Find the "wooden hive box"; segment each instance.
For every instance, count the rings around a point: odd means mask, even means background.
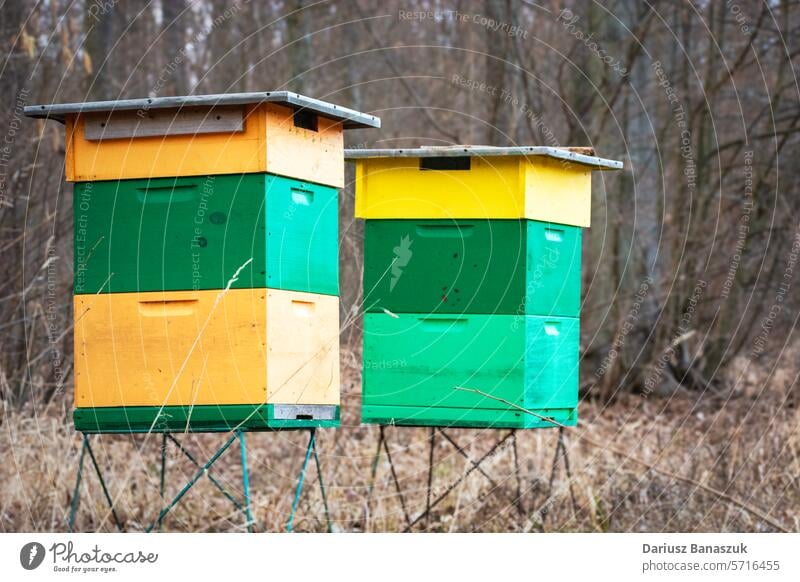
[[[431,220],[416,219],[412,220],[367,220],[365,226],[364,249],[364,308],[366,312],[433,313],[520,314],[577,317],[580,311],[581,228],[572,226],[525,220]]]
[[[200,430],[229,430],[238,426],[253,430],[339,425],[339,330],[338,297],[269,289],[231,289],[161,293],[126,293],[75,295],[75,427],[82,432],[130,432]]]
[[[390,314],[367,313],[364,320],[364,341],[362,421],[370,423],[424,426],[533,428],[551,426],[555,424],[514,408],[518,406],[565,425],[574,425],[577,420],[579,319],[520,315],[442,314]],[[457,388],[476,390],[504,401],[500,401]]]
[[[341,188],[344,184],[343,153],[343,131],[350,128],[379,127],[381,122],[376,117],[286,91],[192,96],[30,106],[25,108],[25,115],[59,120],[66,124],[66,179],[72,182],[165,177],[266,172]]]
[[[346,158],[356,162],[355,203],[355,217],[367,219],[518,219],[522,218],[585,227],[590,226],[591,208],[591,172],[595,169],[619,169],[621,163],[560,148],[544,147],[503,148],[484,146],[456,147],[429,147],[395,150],[348,150]]]
[[[268,174],[258,173],[76,183],[74,199],[74,288],[76,294],[224,289],[238,268],[246,264],[231,288],[269,288],[338,295],[338,194],[336,188]]]

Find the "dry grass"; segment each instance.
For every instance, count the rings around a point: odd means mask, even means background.
[[[590,401],[581,405],[581,425],[566,432],[572,479],[559,461],[550,487],[557,430],[518,432],[523,514],[515,506],[516,487],[511,440],[483,465],[498,487],[475,470],[434,510],[428,523],[422,521],[413,529],[439,531],[770,531],[774,527],[712,493],[624,460],[612,447],[669,473],[693,479],[754,506],[787,529],[800,531],[800,420],[791,377],[771,377],[767,391],[752,377],[730,394],[700,397],[687,393],[670,400],[630,396],[604,408]],[[0,505],[0,531],[64,531],[81,441],[69,423],[68,403],[62,398],[45,410],[4,413],[0,435],[2,498]],[[358,426],[358,386],[347,382],[342,430],[320,430],[319,445],[334,526],[337,531],[402,531],[406,524],[385,456],[381,460],[368,511],[367,504],[370,469],[378,439],[378,428]],[[129,531],[141,530],[153,520],[160,504],[158,475],[160,436],[95,436],[94,446],[120,516]],[[285,526],[307,437],[304,433],[261,433],[248,435],[251,488],[257,531],[281,531]],[[203,477],[165,521],[165,529],[179,531],[241,531],[244,517]],[[388,428],[389,442],[402,489],[412,518],[425,509],[428,462],[428,430]],[[112,530],[114,526],[95,476],[87,464],[77,525],[80,531]],[[439,436],[435,453],[433,498],[469,469],[469,463]],[[297,531],[324,531],[325,526],[316,475],[311,468],[296,520]],[[451,430],[447,432],[475,459],[506,433],[500,430]],[[234,492],[242,493],[238,450],[233,446],[215,466],[213,473]],[[194,474],[191,464],[171,447],[168,462],[168,495],[173,493]],[[186,435],[181,441],[199,458],[207,458],[224,440],[223,435]],[[609,443],[607,449],[587,445],[587,440]]]

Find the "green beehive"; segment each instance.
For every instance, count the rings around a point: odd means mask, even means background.
[[[345,157],[356,161],[356,215],[366,219],[364,247],[364,324],[362,421],[369,423],[423,426],[535,428],[577,424],[580,326],[581,228],[589,225],[592,169],[619,169],[622,164],[562,148],[503,148],[458,146],[395,150],[348,150]]]

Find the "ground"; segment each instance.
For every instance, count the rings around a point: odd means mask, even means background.
[[[418,519],[413,531],[767,531],[800,529],[800,414],[787,384],[774,376],[770,387],[751,386],[714,395],[683,392],[669,399],[629,395],[607,406],[587,400],[581,404],[579,426],[564,431],[571,478],[560,455],[553,469],[558,436],[557,429],[521,431],[516,435],[519,470],[519,501],[512,440],[508,438],[482,465],[485,475],[471,465],[442,435],[436,439],[431,500],[436,501],[455,481],[462,480],[433,508],[429,519]],[[40,410],[4,411],[0,441],[4,462],[0,468],[0,531],[65,531],[81,440],[68,422],[68,402],[63,398]],[[382,453],[371,495],[369,483],[379,432],[376,426],[358,426],[359,395],[356,383],[344,383],[342,429],[322,429],[318,435],[323,473],[334,531],[403,531],[407,525],[387,459]],[[160,435],[112,436],[93,437],[98,461],[103,469],[120,518],[127,530],[140,531],[152,522],[159,509]],[[305,433],[261,433],[247,435],[255,530],[280,531],[284,530],[307,440]],[[428,429],[387,427],[386,434],[409,517],[414,521],[426,508],[429,447]],[[241,531],[245,517],[203,477],[164,521],[165,531]],[[115,528],[96,478],[87,464],[76,528],[81,531],[106,531]],[[326,525],[315,470],[311,462],[295,523],[296,531],[325,531]],[[478,459],[506,434],[507,430],[447,430],[447,434],[473,459]],[[213,474],[237,495],[242,491],[238,448],[231,447],[214,467]],[[174,495],[196,470],[173,446],[168,453],[167,496]],[[199,459],[206,459],[225,441],[225,435],[186,435],[178,439]]]

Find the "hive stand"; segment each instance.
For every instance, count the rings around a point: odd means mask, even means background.
[[[380,425],[377,448],[371,466],[371,472],[364,520],[368,514],[382,449],[386,454],[393,482],[398,495],[406,524],[404,532],[409,532],[424,519],[427,529],[431,511],[445,499],[451,492],[474,472],[479,472],[489,483],[494,491],[500,484],[481,466],[489,459],[510,439],[512,446],[516,486],[514,498],[507,500],[515,505],[520,517],[525,516],[525,509],[522,498],[520,469],[517,446],[516,429],[510,429],[485,453],[475,461],[442,427],[429,427],[429,447],[426,501],[425,509],[418,515],[412,518],[409,513],[388,444],[386,429],[387,425]],[[434,454],[437,433],[471,464],[470,468],[451,483],[438,496],[433,497],[433,478]]]
[[[245,433],[240,430],[234,430],[221,447],[202,465],[170,432],[163,433],[160,451],[160,498],[165,500],[167,446],[169,441],[199,470],[160,511],[156,519],[144,531],[160,530],[164,518],[181,500],[192,487],[204,475],[245,517],[245,526],[248,532],[252,532],[255,521],[252,515],[249,478],[247,464]],[[113,500],[91,446],[88,433],[84,433],[75,484],[71,501],[68,522],[68,531],[73,532],[80,499],[80,488],[82,480],[85,457],[88,452],[93,467],[96,473],[116,528],[121,532],[125,530],[115,510]],[[210,473],[212,466],[237,439],[239,440],[242,475],[243,497],[241,501]],[[331,533],[332,527],[316,443],[316,429],[312,427],[309,431],[309,439],[294,495],[286,528],[288,532],[293,531],[293,524],[302,492],[308,464],[312,453],[314,458],[324,507],[327,531]]]
[[[365,512],[365,521],[370,509],[370,503],[382,450],[385,451],[394,485],[397,492],[406,523],[404,532],[408,532],[421,521],[425,520],[427,529],[431,510],[444,500],[448,495],[474,471],[478,471],[484,476],[494,489],[499,488],[498,483],[480,466],[510,439],[512,446],[516,487],[514,499],[508,498],[516,507],[520,518],[525,517],[527,512],[522,496],[522,487],[516,433],[516,429],[511,429],[477,460],[472,459],[442,428],[430,427],[430,442],[425,510],[413,519],[410,517],[388,445],[384,425],[380,425],[378,443],[371,467],[371,473]],[[437,432],[456,449],[458,453],[470,462],[471,467],[453,482],[447,486],[443,493],[432,499],[435,438]],[[552,498],[559,461],[564,466],[573,515],[577,514],[579,509],[572,483],[573,479],[566,443],[565,426],[558,426],[558,435],[547,490],[547,500]],[[542,512],[542,529],[548,512]],[[535,414],[528,411],[523,411],[528,414]]]

